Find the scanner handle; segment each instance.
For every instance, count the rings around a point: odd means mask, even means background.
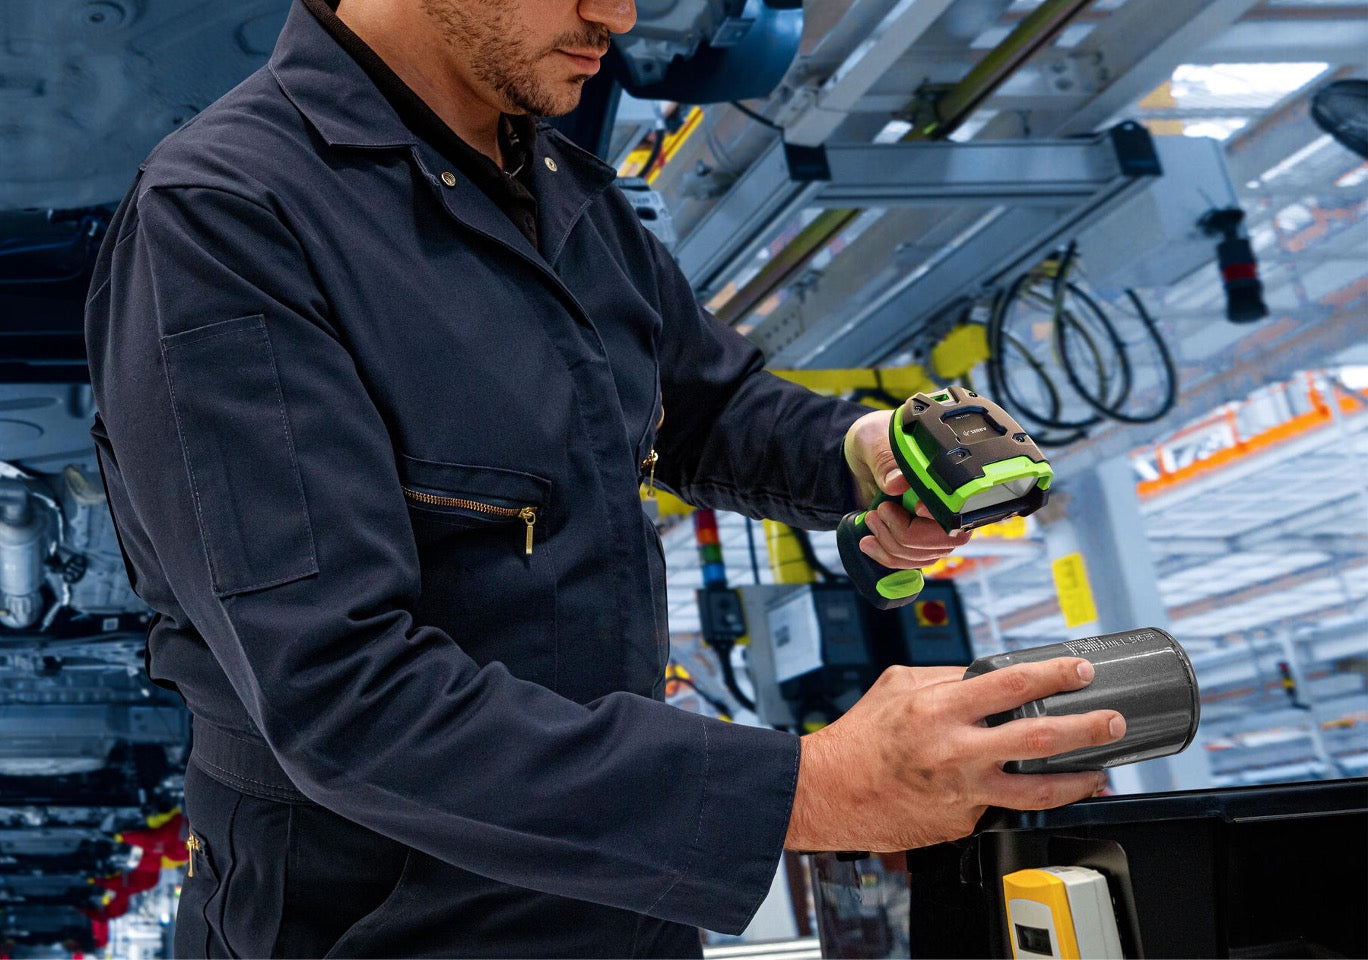
[[[837,541],[843,565],[853,584],[863,597],[877,609],[885,610],[903,606],[912,601],[923,589],[924,579],[920,569],[905,570],[885,567],[860,550],[858,544],[862,538],[871,534],[866,522],[866,514],[886,501],[899,500],[906,506],[906,499],[880,493],[867,511],[847,514],[840,522],[837,529]],[[915,508],[915,495],[909,492],[905,497],[914,498],[911,509]]]

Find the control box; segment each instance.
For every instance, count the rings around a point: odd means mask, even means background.
[[[849,582],[740,587],[739,591],[748,633],[748,660],[759,717],[763,723],[786,728],[807,728],[831,722],[852,706],[888,666],[967,665],[972,659],[963,607],[953,580],[929,580],[915,602],[883,612],[863,601]]]

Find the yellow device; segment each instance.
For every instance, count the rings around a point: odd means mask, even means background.
[[[1061,960],[1119,960],[1123,958],[1117,924],[1105,876],[1096,870],[1077,866],[1060,866],[1016,871],[1003,877],[1008,929],[1014,957],[1020,960],[1031,958],[1055,958]]]

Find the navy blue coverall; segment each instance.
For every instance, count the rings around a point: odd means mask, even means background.
[[[538,134],[534,159],[540,250],[484,195],[403,124],[370,80],[298,2],[268,65],[158,146],[117,214],[98,265],[88,305],[87,340],[99,416],[93,434],[135,588],[156,614],[147,644],[150,675],[180,691],[194,715],[195,749],[187,779],[188,818],[197,848],[180,904],[181,955],[540,956],[698,955],[697,926],[738,933],[770,887],[790,811],[798,761],[798,737],[696,717],[660,702],[668,646],[661,542],[638,502],[644,460],[657,451],[656,481],[695,503],[829,529],[852,504],[841,438],[863,408],[820,398],[767,374],[752,346],[699,309],[683,276],[612,185],[614,171],[548,130]]]

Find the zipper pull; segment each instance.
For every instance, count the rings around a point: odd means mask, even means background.
[[[646,494],[648,498],[655,498],[654,483],[654,477],[656,465],[659,456],[656,450],[652,448],[648,456],[642,463],[642,469],[649,469],[649,475]]]
[[[526,523],[525,556],[531,556],[533,547],[533,532],[537,517],[537,513],[536,508],[528,506],[523,508],[519,511],[518,516]]]
[[[198,838],[193,834],[189,834],[185,843],[188,852],[187,865],[187,878],[193,878],[194,874],[194,867],[195,855],[200,846]]]

